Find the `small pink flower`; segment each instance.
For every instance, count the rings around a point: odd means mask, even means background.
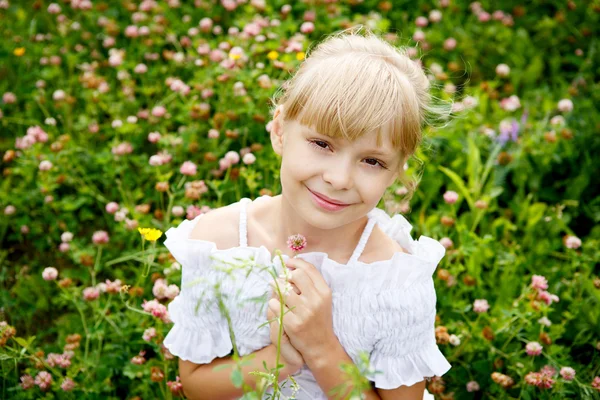
[[[150,132],[148,136],[148,141],[152,143],[157,143],[161,138],[161,134],[158,132]]]
[[[230,151],[226,153],[224,157],[231,165],[239,163],[240,159],[240,157],[238,153],[234,151]]]
[[[287,244],[290,249],[295,252],[297,252],[301,251],[306,247],[307,243],[306,239],[303,235],[299,234],[294,234],[296,235],[292,235],[287,238]]]
[[[446,191],[443,196],[444,200],[447,204],[453,204],[458,200],[459,196],[455,191]]]
[[[168,381],[167,384],[170,390],[173,395],[179,396],[183,394],[183,387],[179,376],[177,376],[175,381]]]
[[[74,389],[76,385],[74,381],[70,378],[66,377],[61,384],[61,389],[64,391],[70,391]]]
[[[252,153],[248,153],[243,156],[242,160],[244,164],[249,165],[253,164],[256,160],[256,158]]]
[[[84,300],[89,301],[95,300],[99,297],[100,293],[99,289],[95,287],[88,287],[83,290],[83,294]]]
[[[477,299],[476,301],[475,299],[473,306],[473,310],[478,313],[484,313],[488,311],[490,306],[489,305],[488,301],[485,299]]]
[[[501,21],[504,17],[505,16],[504,12],[500,10],[497,10],[492,13],[492,18],[497,21]]]
[[[105,282],[106,288],[106,292],[109,293],[115,294],[119,293],[120,290],[123,285],[121,280],[119,279],[114,280],[116,281],[111,281],[107,279]]]
[[[596,390],[600,391],[600,376],[596,376],[593,380],[591,384],[592,388],[594,388]]]
[[[58,271],[56,268],[52,267],[48,267],[43,270],[42,275],[43,279],[47,281],[56,280],[58,276]]]
[[[61,234],[61,241],[64,242],[71,242],[73,239],[73,233],[66,231]]]
[[[197,165],[190,161],[185,161],[180,168],[180,173],[184,175],[192,176],[196,174],[197,172]]]
[[[110,214],[113,214],[118,211],[119,207],[118,203],[114,202],[110,202],[105,206],[105,210]]]
[[[448,249],[454,246],[453,242],[450,238],[446,237],[444,237],[439,240],[440,244],[442,244],[444,248]]]
[[[148,67],[145,64],[141,63],[139,64],[137,64],[134,69],[134,73],[139,74],[143,74],[147,72],[148,71]]]
[[[67,368],[71,365],[71,361],[69,356],[64,354],[50,353],[49,353],[47,357],[46,361],[50,367],[54,367]]]
[[[25,390],[29,389],[33,387],[35,383],[33,378],[31,375],[27,374],[26,374],[20,377],[21,384],[20,382],[21,387]]]
[[[573,103],[570,99],[561,99],[558,103],[558,110],[563,113],[570,112],[574,109]]]
[[[443,48],[448,51],[450,51],[456,48],[457,44],[457,40],[456,39],[451,37],[452,38],[449,38],[444,41]]]
[[[540,343],[536,342],[528,342],[526,346],[526,353],[531,356],[537,356],[541,354],[543,349],[543,348]]]
[[[61,11],[61,6],[55,3],[51,3],[48,7],[47,9],[48,13],[53,14],[59,14]]]
[[[537,299],[540,300],[544,301],[547,305],[551,305],[554,302],[559,302],[559,297],[544,290],[538,290],[538,294]]]
[[[561,374],[562,378],[568,381],[569,381],[573,380],[576,374],[575,370],[573,368],[569,367],[562,367],[560,371],[560,376]]]
[[[576,249],[582,246],[582,240],[575,236],[569,235],[564,239],[564,243],[567,248],[572,249]]]
[[[94,233],[92,237],[92,242],[95,244],[105,244],[109,242],[109,236],[107,232],[102,230],[94,232]]]
[[[208,133],[208,138],[211,139],[217,139],[219,136],[219,131],[215,129],[210,129]]]
[[[491,19],[491,15],[487,12],[486,11],[482,11],[477,14],[477,15],[480,22],[487,22]]]
[[[50,170],[53,166],[52,162],[51,162],[47,160],[44,160],[40,162],[39,166],[39,170],[42,171],[46,171]]]
[[[420,30],[416,30],[412,37],[414,41],[419,42],[424,41],[425,39],[425,34],[424,32]]]
[[[7,205],[4,210],[4,214],[8,216],[11,215],[15,214],[16,210],[16,207],[12,205]]]
[[[537,275],[533,275],[532,278],[531,287],[535,289],[544,290],[548,289],[548,284],[546,278],[543,276]]]
[[[231,166],[231,162],[225,158],[223,158],[219,160],[219,169],[222,171],[226,170]]]
[[[66,96],[66,93],[62,90],[59,89],[59,90],[54,91],[52,96],[54,101],[60,101],[65,100]]]
[[[502,99],[500,102],[500,106],[503,110],[511,112],[521,107],[521,105],[519,97],[515,95],[511,95],[510,97]]]
[[[169,314],[166,307],[155,299],[148,301],[144,300],[142,307],[145,311],[150,313],[154,316],[161,319],[165,322],[170,322]]]
[[[48,390],[50,387],[52,383],[52,378],[51,374],[45,371],[41,371],[36,375],[34,383],[39,386],[42,391]]]
[[[138,27],[134,25],[130,25],[125,28],[125,32],[124,33],[126,37],[133,38],[137,37],[139,35],[138,28]]]
[[[305,34],[309,34],[313,32],[315,28],[314,23],[312,22],[303,22],[300,28],[301,33]]]
[[[145,330],[142,337],[144,341],[148,341],[147,342],[151,341],[151,339],[157,336],[156,328],[152,327]]]
[[[174,206],[171,211],[173,216],[178,217],[182,216],[185,212],[184,208],[181,206]]]
[[[165,107],[161,105],[162,106],[156,106],[152,109],[151,114],[156,117],[162,117],[166,114],[166,110],[167,111]]]
[[[443,15],[441,11],[437,10],[433,9],[435,10],[430,11],[429,16],[429,21],[431,21],[433,23],[437,23],[441,21]]]
[[[421,28],[427,26],[429,22],[427,18],[423,16],[420,16],[416,18],[415,22],[416,26]]]
[[[481,390],[480,389],[480,385],[475,381],[469,381],[466,386],[466,390],[469,392],[473,392]]]
[[[503,77],[507,77],[510,73],[510,67],[506,64],[502,63],[502,64],[497,65],[495,71],[498,76]]]
[[[204,17],[206,18],[202,18],[199,23],[200,30],[205,33],[209,33],[213,26],[213,22],[210,18]]]
[[[540,371],[540,373],[549,377],[553,377],[557,374],[557,370],[553,367],[550,365],[545,365]]]
[[[12,104],[16,102],[17,100],[17,98],[15,94],[11,92],[5,92],[3,95],[3,102],[6,104]]]
[[[131,360],[131,364],[132,363],[136,365],[141,365],[145,363],[146,361],[145,357],[144,359],[145,351],[140,351],[138,355],[134,356]]]

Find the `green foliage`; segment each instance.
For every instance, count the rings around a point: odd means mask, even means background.
[[[443,240],[449,249],[435,276],[438,313],[436,338],[453,368],[442,378],[429,381],[429,391],[444,396],[472,398],[466,383],[476,380],[480,387],[476,398],[515,399],[598,398],[600,367],[600,176],[597,159],[600,152],[600,54],[599,47],[600,7],[597,1],[468,2],[390,1],[293,2],[289,16],[282,12],[283,1],[242,3],[233,11],[216,1],[161,1],[144,12],[139,2],[104,0],[83,11],[63,1],[57,14],[49,13],[49,3],[0,0],[0,148],[2,152],[0,189],[0,322],[0,398],[171,398],[182,394],[176,383],[177,362],[161,343],[172,324],[143,310],[158,279],[171,286],[181,282],[179,266],[160,243],[141,250],[137,226],[167,230],[188,218],[246,197],[280,193],[279,158],[271,152],[267,128],[273,94],[296,69],[309,45],[331,32],[358,23],[386,32],[391,43],[418,48],[437,102],[455,102],[452,121],[426,129],[424,144],[409,164],[409,173],[423,176],[409,207],[392,186],[383,203],[389,212],[404,212],[415,228],[414,236],[424,235]],[[554,374],[552,388],[543,389],[527,383],[526,376],[547,366],[575,368],[574,381]],[[20,387],[20,376],[48,371],[54,380],[47,392]],[[367,355],[359,365],[341,366],[357,389],[366,388]],[[271,21],[261,30],[265,40],[234,34],[260,17]],[[219,167],[229,151],[254,154],[256,161]],[[443,11],[441,21],[416,29],[415,19],[436,9]],[[50,364],[49,353],[73,352],[67,368]],[[243,388],[242,359],[233,354],[237,364],[231,371],[232,384]],[[314,32],[297,36],[307,12],[315,12]],[[200,46],[223,47],[225,62],[213,61]],[[25,134],[42,130],[49,139],[23,145]],[[542,355],[528,357],[524,348],[529,341],[543,344]],[[42,270],[53,265],[60,272],[56,282],[42,279]],[[129,38],[125,33],[129,25],[148,27],[149,33]],[[195,30],[206,16],[223,32]],[[532,275],[544,276],[549,284],[546,290],[532,288]],[[492,375],[496,371],[511,377],[515,383],[504,388]],[[265,367],[254,374],[272,383],[279,376]],[[185,161],[195,162],[197,173],[186,176],[179,171]],[[487,299],[489,311],[476,314],[474,300]],[[572,99],[573,111],[557,109],[560,99]],[[458,201],[446,203],[442,197],[447,190],[458,193]],[[67,377],[77,383],[72,392],[59,388]],[[108,243],[93,243],[100,230],[108,233]],[[410,39],[421,28],[426,40],[417,44]],[[500,63],[511,67],[507,77],[495,72]],[[241,47],[244,56],[235,59],[229,47]],[[453,37],[457,48],[446,50],[443,43]],[[477,3],[492,17],[483,23]],[[520,106],[506,107],[510,95],[516,97]],[[53,163],[49,170],[39,169],[42,160]],[[161,134],[157,142],[148,138],[152,131]],[[110,213],[106,207],[113,201],[119,204]],[[144,341],[142,336],[155,329],[155,335]],[[249,390],[243,399],[259,398]],[[71,231],[72,240],[60,236]]]

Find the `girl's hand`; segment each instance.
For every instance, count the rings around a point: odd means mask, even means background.
[[[323,359],[327,355],[329,350],[335,347],[339,342],[333,330],[332,315],[332,297],[331,290],[318,270],[311,264],[299,258],[287,259],[286,264],[292,271],[288,281],[296,286],[300,293],[291,290],[284,298],[284,312],[283,325],[291,343],[295,349],[300,352],[304,360],[310,365],[312,361]],[[281,304],[277,298],[273,298],[268,302],[269,307],[275,315],[280,315]]]

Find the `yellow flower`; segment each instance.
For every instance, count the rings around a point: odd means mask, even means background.
[[[299,52],[296,54],[296,58],[299,62],[300,61],[304,60],[305,56],[305,52]]]
[[[279,54],[278,52],[273,50],[274,51],[270,51],[267,56],[270,60],[276,60],[278,58]]]
[[[145,238],[143,239],[153,242],[155,241],[162,236],[162,231],[159,230],[154,228],[138,228],[139,233]]]
[[[23,47],[19,47],[14,50],[13,53],[15,56],[20,57],[24,55],[25,53],[25,48]]]
[[[237,60],[241,58],[241,55],[239,54],[234,53],[230,53],[229,56],[229,58],[233,60]]]

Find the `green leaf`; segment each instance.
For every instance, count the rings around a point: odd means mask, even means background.
[[[227,364],[224,364],[217,366],[213,368],[213,371],[220,371],[231,367],[231,365]]]
[[[241,370],[237,369],[236,368],[233,372],[232,370],[231,379],[231,380],[233,384],[236,388],[240,388],[242,386],[243,382],[243,378]]]
[[[29,348],[28,347],[30,343],[26,340],[23,338],[19,337],[15,337],[13,338],[21,347],[25,348]]]

